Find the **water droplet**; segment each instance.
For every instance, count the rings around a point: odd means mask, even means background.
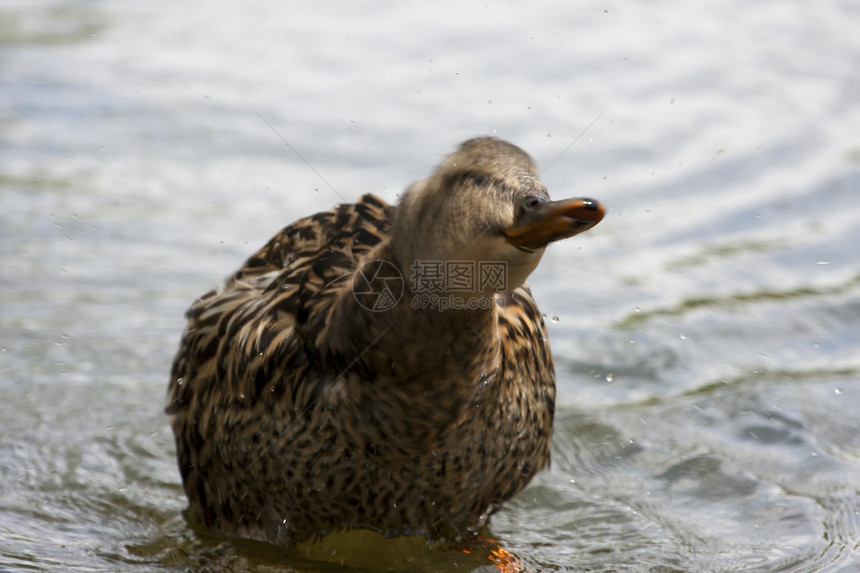
[[[840,394],[842,393],[842,389],[841,388],[838,388],[834,389],[834,391],[835,394]]]
[[[608,382],[613,382],[614,378],[614,374],[610,372],[605,376],[605,380]]]
[[[687,336],[686,335],[682,333],[679,337],[682,340],[687,340]]]
[[[553,323],[557,323],[561,320],[560,319],[557,315],[553,315],[551,319]]]
[[[825,265],[829,264],[829,261],[825,259],[826,260],[820,260],[815,263],[818,265]]]

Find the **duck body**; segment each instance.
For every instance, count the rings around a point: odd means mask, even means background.
[[[492,512],[521,489],[548,463],[555,397],[553,364],[544,323],[524,279],[537,263],[543,248],[534,249],[536,227],[548,238],[544,217],[516,207],[525,187],[534,195],[545,195],[530,159],[517,148],[493,138],[468,141],[427,180],[412,187],[396,208],[371,195],[299,221],[283,229],[219,287],[194,302],[172,367],[167,406],[176,440],[178,463],[193,520],[227,534],[277,543],[293,543],[347,528],[369,528],[387,535],[421,534],[431,538],[460,536],[483,526]],[[506,262],[508,283],[447,293],[456,309],[424,304],[415,261]],[[367,292],[390,295],[382,307],[368,305]],[[602,217],[602,207],[586,205],[585,216]],[[470,195],[475,202],[457,205],[459,195]],[[498,155],[507,166],[498,174]],[[459,223],[455,213],[472,222]]]

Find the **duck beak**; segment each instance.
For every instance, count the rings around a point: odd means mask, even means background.
[[[586,198],[577,198],[544,203],[529,211],[519,218],[513,226],[504,232],[508,241],[522,250],[531,251],[544,247],[551,242],[567,238],[592,228],[604,217],[605,209],[598,201]]]

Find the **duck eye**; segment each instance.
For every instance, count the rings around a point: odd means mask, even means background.
[[[539,196],[532,195],[523,198],[520,203],[519,209],[520,215],[533,210],[539,207],[542,202]]]

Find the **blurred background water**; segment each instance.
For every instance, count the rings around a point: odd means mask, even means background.
[[[609,206],[608,216],[594,231],[551,247],[530,283],[547,317],[560,384],[552,467],[494,518],[490,532],[532,571],[853,571],[860,567],[860,151],[860,5],[849,0],[732,2],[543,1],[524,3],[457,1],[388,3],[162,0],[147,2],[3,0],[0,11],[0,570],[178,571],[196,568],[321,571],[345,569],[265,547],[235,544],[194,529],[181,516],[185,506],[163,404],[169,367],[190,302],[228,274],[284,224],[370,191],[392,201],[463,139],[490,133],[525,148],[545,170],[544,181],[555,197],[594,196]],[[492,565],[439,551],[412,562],[408,571],[492,570]]]

